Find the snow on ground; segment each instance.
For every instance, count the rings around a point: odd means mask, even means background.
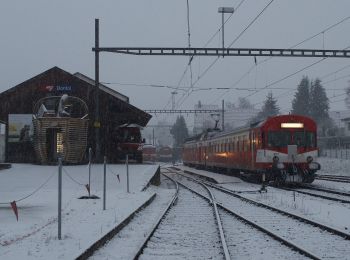
[[[168,205],[175,194],[175,188],[156,188],[155,190],[153,186],[149,189],[157,192],[157,196],[152,203],[134,217],[127,226],[120,231],[113,239],[108,242],[93,255],[89,259],[93,260],[102,259],[133,259],[147,236],[151,231],[160,217],[160,216]]]
[[[102,198],[97,200],[81,200],[77,197],[88,195],[85,186],[88,182],[88,166],[63,166],[62,235],[62,240],[57,239],[57,218],[58,170],[57,166],[42,166],[26,164],[14,164],[11,169],[0,171],[0,203],[6,203],[0,205],[0,259],[73,259],[82,253],[93,243],[116,226],[137,208],[150,198],[155,193],[150,191],[141,192],[142,188],[147,184],[159,165],[130,165],[129,169],[130,177],[130,193],[126,193],[126,167],[122,165],[109,165],[107,169],[107,211],[102,211],[103,181],[103,165],[93,165],[91,172],[91,193]],[[8,202],[26,197],[45,183],[47,183],[31,196],[17,203],[19,215],[18,223]],[[118,180],[117,174],[119,174],[120,183]]]
[[[321,167],[321,170],[316,173],[320,174],[335,175],[339,175],[350,176],[350,160],[339,159],[335,158],[320,157],[316,160],[320,163]]]
[[[298,214],[341,230],[350,233],[350,204],[346,204],[314,197],[298,193],[277,189],[272,187],[268,187],[268,193],[260,193],[258,191],[262,185],[245,182],[237,178],[216,173],[196,169],[184,166],[178,166],[178,168],[191,171],[217,180],[219,184],[234,191],[247,191],[239,194],[255,200],[293,213]],[[350,175],[350,160],[333,159],[322,157],[317,159],[321,165],[321,169],[317,174]],[[350,192],[350,184],[346,183],[341,183],[319,180],[314,180],[313,185],[337,190]]]

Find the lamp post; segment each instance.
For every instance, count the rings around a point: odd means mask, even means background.
[[[217,12],[222,14],[222,46],[223,58],[224,56],[224,13],[231,13],[231,15],[234,11],[234,8],[232,7],[219,7]]]

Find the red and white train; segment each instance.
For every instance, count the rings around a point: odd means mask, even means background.
[[[143,145],[143,152],[142,150],[143,158],[143,162],[150,163],[154,163],[157,159],[156,147],[154,145],[150,144],[147,144]]]
[[[171,162],[173,158],[173,152],[171,147],[167,146],[163,146],[158,148],[157,153],[158,161],[163,162]]]
[[[238,129],[228,132],[208,131],[198,136],[191,138],[184,144],[183,153],[183,161],[185,165],[206,169],[223,170],[229,173],[237,173],[255,179],[261,181],[265,175],[266,181],[273,181],[277,183],[310,183],[314,180],[316,171],[320,169],[320,165],[315,160],[318,155],[318,151],[316,139],[317,127],[315,122],[311,119],[307,117],[296,115],[281,115],[268,118],[264,121],[253,124],[248,127]]]

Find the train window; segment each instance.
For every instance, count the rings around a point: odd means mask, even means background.
[[[291,144],[291,133],[287,131],[269,131],[268,134],[268,147],[285,147],[289,144]]]
[[[315,134],[312,132],[299,131],[294,133],[294,144],[298,145],[296,146],[311,147],[315,147]]]

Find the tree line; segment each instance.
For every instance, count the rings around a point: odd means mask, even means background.
[[[292,103],[292,109],[289,114],[295,114],[300,115],[307,116],[315,120],[318,126],[318,131],[320,136],[330,135],[334,135],[334,124],[331,119],[329,115],[329,100],[326,94],[325,88],[323,86],[320,79],[310,80],[307,76],[303,76],[298,86],[293,98]],[[263,105],[261,110],[256,117],[250,121],[259,121],[271,116],[274,116],[280,114],[280,109],[277,104],[277,100],[273,96],[272,92],[269,92]]]

